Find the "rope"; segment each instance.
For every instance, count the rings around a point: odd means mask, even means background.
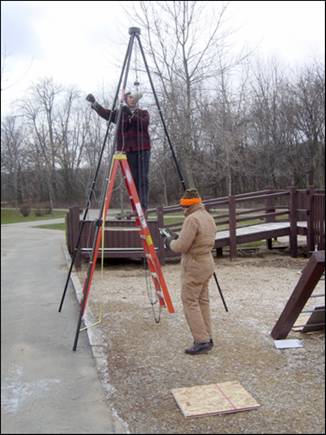
[[[153,312],[153,316],[156,323],[160,323],[161,310],[161,306],[158,295],[155,288],[155,291],[153,291],[153,286],[151,280],[149,280],[149,276],[148,269],[146,266],[146,262],[145,258],[143,259],[144,265],[145,275],[146,289],[148,298]],[[158,313],[156,313],[155,308],[156,303],[157,305],[158,303]]]
[[[138,187],[140,199],[143,199],[145,196],[145,181],[145,155],[143,147],[144,147],[143,123],[141,121],[139,117],[137,117],[137,144],[138,150],[137,161],[137,165]],[[144,271],[147,295],[153,312],[153,316],[156,323],[160,323],[161,311],[161,306],[159,298],[155,287],[154,291],[152,280],[148,278],[150,274],[148,265],[148,261],[145,256],[143,260]],[[156,304],[158,306],[158,310],[154,308]],[[138,74],[136,78],[138,85]],[[136,111],[138,108],[136,106]]]

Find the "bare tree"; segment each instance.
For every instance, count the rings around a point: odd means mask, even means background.
[[[317,65],[308,66],[303,69],[296,83],[291,88],[295,101],[295,110],[296,114],[295,118],[296,128],[300,135],[301,143],[305,143],[303,149],[305,158],[303,168],[305,173],[307,185],[316,185],[320,178],[324,177],[325,169],[325,84],[324,70],[321,66]]]
[[[45,168],[47,175],[47,183],[49,202],[52,209],[55,200],[57,188],[56,173],[56,161],[58,144],[55,143],[55,131],[54,121],[56,116],[55,111],[55,102],[56,98],[62,91],[62,87],[54,84],[53,80],[48,78],[40,80],[31,90],[31,97],[27,98],[20,103],[20,109],[27,122],[27,124],[30,128],[30,134],[35,138],[30,142],[34,147],[35,151],[42,160],[41,166]]]
[[[207,11],[208,3],[197,1],[161,1],[159,2],[139,2],[139,8],[135,11],[136,18],[146,33],[146,50],[150,57],[153,71],[162,94],[163,104],[174,142],[177,148],[178,154],[182,161],[189,185],[195,185],[193,170],[193,153],[196,133],[194,127],[197,114],[195,101],[202,83],[218,73],[219,67],[215,61],[223,51],[226,42],[227,34],[223,32],[223,21],[228,5],[217,6],[216,2],[211,10],[212,14],[209,21]]]
[[[2,123],[1,128],[1,170],[6,175],[6,179],[2,186],[6,197],[14,199],[15,207],[22,203],[25,197],[24,192],[24,186],[22,178],[22,173],[24,169],[24,164],[26,156],[24,152],[24,137],[21,125],[17,125],[17,117],[11,116],[7,116]]]

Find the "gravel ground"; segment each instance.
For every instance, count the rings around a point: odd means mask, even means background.
[[[325,433],[324,331],[305,334],[291,331],[287,338],[298,338],[303,340],[304,348],[277,350],[270,334],[299,278],[299,273],[307,263],[307,258],[293,259],[287,255],[273,252],[239,258],[231,261],[226,257],[216,259],[216,271],[229,311],[225,311],[214,281],[210,283],[210,293],[215,347],[207,354],[188,356],[184,351],[193,341],[184,318],[180,296],[180,263],[163,265],[163,272],[177,313],[171,315],[163,308],[160,322],[156,324],[149,300],[144,268],[140,263],[116,262],[107,264],[102,274],[100,270],[95,271],[87,309],[97,318],[101,306],[104,312],[103,320],[96,330],[103,336],[106,367],[99,367],[99,375],[107,392],[109,404],[128,425],[130,433],[175,433],[179,434],[254,433]],[[262,405],[256,410],[213,416],[185,418],[175,402],[171,389],[222,382],[237,381]],[[324,292],[321,280],[314,292]],[[317,299],[307,302],[313,307]],[[84,272],[78,274],[83,282]]]

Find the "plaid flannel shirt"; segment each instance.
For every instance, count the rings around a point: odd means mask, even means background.
[[[147,110],[136,109],[132,112],[128,106],[123,106],[120,120],[118,128],[117,143],[117,150],[122,151],[129,152],[143,150],[149,150],[151,146],[148,130],[149,122],[149,114]],[[111,110],[103,108],[98,102],[92,104],[92,108],[98,113],[98,115],[107,120],[110,118]],[[118,110],[114,110],[112,114],[112,122],[116,123],[118,115]]]

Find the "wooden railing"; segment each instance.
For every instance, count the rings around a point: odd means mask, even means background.
[[[138,229],[133,223],[127,220],[110,220],[106,222],[104,234],[103,252],[104,258],[128,258],[140,260],[144,257],[144,252]],[[82,258],[90,258],[95,234],[95,220],[80,220],[80,210],[77,206],[69,209],[66,219],[67,237],[66,236],[68,252],[73,255],[77,242],[80,230],[81,234],[78,253],[75,264],[77,268],[81,265]],[[148,226],[151,233],[155,249],[162,265],[165,259],[163,241],[160,236],[159,229],[157,221],[148,221]],[[102,254],[102,244],[99,251],[99,259]]]
[[[306,235],[308,250],[324,249],[325,241],[325,209],[324,202],[325,194],[323,190],[305,189],[298,189],[291,187],[286,190],[265,189],[260,191],[203,200],[203,203],[214,217],[218,232],[228,229],[229,235],[230,256],[234,258],[237,254],[237,241],[236,232],[244,223],[246,227],[262,222],[289,221],[289,242],[291,255],[296,257],[298,252],[297,239],[298,235]],[[160,228],[167,227],[174,231],[180,231],[183,219],[175,223],[168,223],[168,217],[174,214],[182,214],[183,210],[180,204],[148,210],[149,215],[155,213]],[[266,240],[268,248],[271,248],[272,241],[270,237]],[[300,221],[307,222],[306,226],[297,225]],[[167,252],[167,256],[172,255]]]
[[[252,227],[260,223],[281,222],[279,221],[289,222],[289,227],[280,234],[289,236],[290,254],[295,257],[298,252],[298,235],[305,235],[307,240],[307,250],[312,251],[325,249],[325,191],[310,189],[298,189],[291,187],[285,190],[264,189],[260,191],[209,199],[205,199],[203,202],[207,209],[214,217],[218,232],[229,231],[229,237],[223,241],[216,240],[216,249],[219,253],[224,246],[230,246],[230,258],[237,256],[237,244],[253,241],[253,237],[242,237],[240,241],[236,231],[243,227]],[[167,227],[174,231],[180,231],[183,220],[183,209],[179,204],[165,207],[159,207],[148,210],[148,222],[158,253],[161,262],[164,263],[166,257],[175,256],[169,251],[164,249],[159,233],[159,228]],[[116,231],[109,236],[106,231],[105,244],[108,248],[106,256],[121,257],[128,251],[127,257],[138,258],[142,257],[141,246],[138,233],[122,230]],[[67,217],[67,243],[70,254],[74,251],[81,225],[79,209],[71,209]],[[80,246],[84,252],[91,247],[94,230],[94,222],[90,220],[84,223]],[[255,240],[266,240],[267,246],[271,249],[272,245],[273,231],[264,231],[255,236]],[[110,224],[116,226],[131,226],[129,221],[120,221]],[[174,223],[169,222],[172,215],[177,215],[178,221]],[[302,220],[307,225],[298,225]]]

